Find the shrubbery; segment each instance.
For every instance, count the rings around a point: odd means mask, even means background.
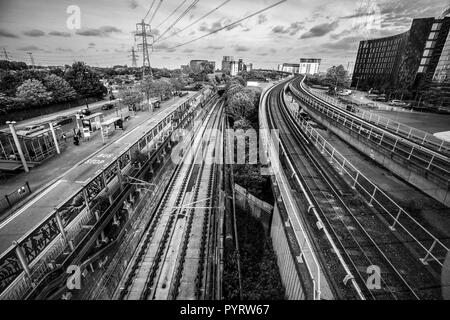
[[[26,64],[6,61],[0,61],[0,111],[7,112],[45,106],[51,104],[72,101],[79,98],[96,97],[100,98],[105,94],[107,90],[100,81],[99,75],[93,70],[81,62],[76,62],[71,66],[65,66],[64,70],[59,68],[37,69],[28,69]]]

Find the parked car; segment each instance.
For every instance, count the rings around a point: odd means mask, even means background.
[[[80,112],[82,115],[87,116],[91,115],[92,113],[89,109],[85,108],[86,109],[82,109]]]
[[[189,92],[180,92],[179,95],[179,97],[183,97],[189,94],[187,93]]]
[[[108,103],[106,104],[105,104],[100,108],[103,110],[109,110],[114,108],[114,104]]]
[[[61,117],[57,117],[53,123],[54,126],[61,126],[67,124],[72,123],[73,120],[72,117],[62,116]]]
[[[390,106],[403,107],[407,107],[408,105],[408,104],[400,100],[392,100],[389,104]]]

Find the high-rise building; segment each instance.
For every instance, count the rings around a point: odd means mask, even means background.
[[[364,41],[360,43],[352,79],[352,86],[367,89],[372,88],[386,90],[404,89],[416,96],[419,96],[434,103],[446,105],[442,98],[442,95],[437,88],[443,89],[442,83],[449,67],[450,46],[449,41],[450,19],[449,14],[450,10],[446,10],[439,18],[424,18],[414,19],[409,30],[401,34],[383,38]]]
[[[238,71],[240,72],[245,70],[245,66],[243,60],[244,59],[239,59],[238,62]]]
[[[253,70],[253,65],[252,63],[249,63],[245,64],[245,69],[248,73],[249,72]]]
[[[301,74],[310,75],[314,75],[319,73],[320,63],[321,65],[321,59],[320,59],[301,58],[300,61],[300,66],[299,73]]]
[[[233,76],[237,76],[240,71],[239,70],[239,63],[236,61],[231,61],[230,64],[230,75]]]
[[[235,61],[233,56],[224,56],[222,62],[222,71],[228,73],[232,72],[231,71],[231,62]]]

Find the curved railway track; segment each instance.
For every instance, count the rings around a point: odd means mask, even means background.
[[[280,140],[286,150],[287,155],[295,167],[296,172],[309,194],[314,200],[316,208],[324,225],[318,227],[327,229],[332,235],[333,240],[339,249],[366,299],[420,299],[421,295],[404,273],[409,268],[404,264],[415,260],[413,259],[402,260],[402,256],[396,258],[391,247],[396,245],[396,251],[401,250],[402,244],[388,236],[379,234],[374,230],[361,222],[361,217],[368,215],[374,209],[360,203],[356,205],[352,201],[356,194],[330,166],[318,152],[312,150],[307,138],[301,133],[283,100],[284,90],[286,83],[278,84],[268,95],[268,117],[272,127],[279,130]],[[367,282],[371,272],[376,275],[379,269],[380,287],[368,289]],[[317,229],[309,226],[309,231],[320,238],[320,233]],[[321,261],[326,265],[334,262],[326,261]],[[307,217],[311,226],[312,217]],[[386,226],[386,234],[390,233]],[[340,273],[333,267],[334,271]]]
[[[203,118],[206,124],[188,139],[182,150],[176,150],[181,152],[183,159],[176,168],[173,177],[147,230],[142,239],[126,273],[117,295],[118,299],[137,300],[161,300],[182,298],[187,299],[198,299],[202,298],[207,279],[205,269],[209,244],[210,219],[216,200],[216,177],[218,165],[204,160],[214,158],[222,136],[212,129],[221,128],[222,121],[223,104],[220,102],[215,104]]]

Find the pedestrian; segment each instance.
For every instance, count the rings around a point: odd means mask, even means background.
[[[73,140],[74,145],[79,145],[79,139],[77,135],[76,134],[73,138],[74,142]]]
[[[65,133],[63,133],[62,136],[62,138],[66,144],[66,138],[67,138]]]

